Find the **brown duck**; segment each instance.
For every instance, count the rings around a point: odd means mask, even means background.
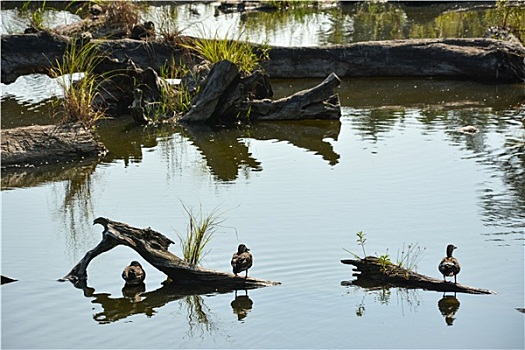
[[[122,277],[125,281],[126,285],[137,285],[141,284],[145,280],[146,274],[142,267],[140,263],[136,261],[132,261],[129,266],[125,267],[122,273]]]
[[[446,252],[447,256],[442,259],[438,266],[439,271],[443,274],[444,280],[445,282],[447,277],[454,276],[454,283],[457,283],[456,277],[460,270],[460,265],[457,259],[452,256],[453,250],[458,248],[452,244],[448,244]]]
[[[237,276],[237,274],[243,271],[247,271],[245,277],[246,279],[248,274],[248,269],[252,267],[253,263],[253,257],[251,253],[250,254],[250,249],[243,244],[240,244],[236,253],[233,254],[231,261],[231,265],[233,269],[233,273]]]

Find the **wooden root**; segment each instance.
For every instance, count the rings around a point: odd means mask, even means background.
[[[357,280],[342,283],[346,285],[357,285],[370,288],[371,287],[388,285],[407,288],[417,288],[445,292],[453,292],[473,294],[497,294],[493,291],[472,287],[445,281],[416,273],[393,264],[382,265],[377,257],[368,256],[363,259],[357,260],[348,259],[340,261],[344,264],[354,265],[356,273],[352,275],[357,276]]]
[[[100,224],[105,228],[102,234],[102,241],[93,249],[87,252],[85,256],[79,262],[62,280],[68,280],[76,284],[87,279],[87,268],[90,261],[99,255],[119,245],[128,246],[134,250],[155,268],[166,274],[174,284],[192,284],[202,286],[216,286],[217,288],[248,289],[276,285],[281,283],[252,278],[238,277],[230,273],[207,269],[190,264],[168,251],[168,247],[173,242],[164,235],[149,228],[141,229],[130,226],[124,223],[118,222],[105,218],[99,217],[93,222]]]

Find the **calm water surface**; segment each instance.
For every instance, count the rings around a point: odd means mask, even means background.
[[[459,348],[523,348],[523,315],[514,309],[523,306],[523,230],[525,219],[523,189],[523,112],[512,108],[524,96],[521,86],[500,87],[428,80],[345,81],[339,92],[345,105],[341,122],[270,123],[253,125],[249,130],[153,130],[136,127],[124,120],[101,125],[98,132],[111,151],[103,162],[50,168],[41,173],[4,175],[2,179],[2,272],[21,281],[2,286],[2,345],[7,348],[164,348],[168,347],[273,348],[383,348],[388,347]],[[134,251],[121,246],[96,258],[90,265],[88,285],[95,290],[87,295],[69,284],[56,282],[100,239],[100,227],[90,225],[94,217],[105,216],[140,227],[150,226],[177,241],[176,232],[184,232],[187,221],[180,202],[207,212],[221,207],[225,221],[214,237],[203,266],[229,271],[229,260],[238,242],[245,242],[256,256],[252,276],[283,282],[281,286],[248,291],[250,301],[240,298],[241,311],[233,309],[235,294],[197,294],[162,288],[163,275],[147,265],[147,296],[135,304],[122,296],[121,269],[137,256]],[[343,247],[361,254],[354,233],[365,231],[367,253],[390,254],[394,260],[402,244],[417,243],[426,249],[418,271],[438,277],[436,265],[450,241],[459,247],[456,254],[464,266],[459,278],[462,283],[498,291],[497,296],[456,295],[460,306],[449,326],[438,308],[442,293],[394,288],[370,290],[340,284],[352,279],[351,268],[338,261],[350,257]],[[474,136],[459,135],[454,129],[467,123],[478,125],[482,131]],[[276,81],[277,92],[284,95],[305,85]],[[178,243],[170,250],[180,255]],[[147,334],[132,339],[128,334]]]
[[[344,110],[340,122],[323,121],[262,123],[234,130],[143,128],[126,119],[103,122],[96,130],[110,152],[103,160],[52,166],[34,171],[2,174],[2,273],[20,281],[2,286],[2,348],[484,348],[524,348],[524,315],[515,309],[524,306],[525,146],[523,85],[496,86],[426,79],[355,79],[344,81],[339,91]],[[229,260],[239,242],[249,245],[256,259],[251,276],[283,282],[280,286],[221,294],[210,291],[191,291],[162,287],[163,275],[147,264],[146,292],[140,300],[131,300],[122,295],[121,269],[139,256],[133,250],[120,246],[98,257],[89,266],[88,291],[55,281],[66,274],[86,252],[100,242],[101,226],[92,226],[93,219],[101,215],[139,227],[149,226],[178,242],[170,250],[180,256],[177,232],[184,232],[188,221],[180,202],[206,214],[219,207],[224,222],[214,236],[202,265],[211,269],[230,270]],[[496,295],[483,296],[458,294],[452,301],[438,292],[392,288],[366,289],[342,283],[352,279],[352,268],[339,262],[351,257],[343,248],[362,254],[354,233],[365,231],[367,254],[389,254],[393,261],[404,244],[417,243],[425,249],[417,271],[438,278],[437,265],[449,242],[459,247],[455,254],[463,265],[458,282],[497,291]],[[50,121],[49,91],[42,89],[41,77],[27,77],[8,87],[2,86],[2,128]],[[318,80],[273,82],[278,97],[315,85]],[[477,125],[482,132],[472,136],[456,133],[458,126]],[[456,314],[445,319],[446,302]]]

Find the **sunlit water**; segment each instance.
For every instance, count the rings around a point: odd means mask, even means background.
[[[491,348],[524,348],[524,316],[515,309],[524,306],[524,238],[525,216],[523,86],[496,86],[426,79],[350,79],[343,82],[339,91],[343,107],[341,122],[263,123],[236,130],[162,128],[155,129],[136,126],[128,119],[105,121],[96,131],[110,152],[103,160],[53,166],[34,171],[2,174],[2,273],[20,281],[2,286],[2,348]],[[204,267],[230,271],[229,260],[239,242],[249,245],[256,259],[251,276],[282,282],[280,286],[265,288],[243,292],[221,294],[195,294],[162,288],[163,275],[147,264],[146,294],[140,302],[123,298],[121,269],[139,256],[130,248],[118,247],[94,259],[88,267],[90,294],[55,280],[66,274],[86,252],[100,242],[101,226],[92,226],[93,218],[104,216],[139,227],[151,227],[176,241],[170,251],[181,255],[177,232],[184,233],[188,221],[181,203],[207,214],[217,207],[224,221],[209,245],[210,251],[202,263]],[[370,290],[340,284],[353,279],[351,267],[339,261],[352,257],[344,248],[363,256],[355,234],[361,230],[366,234],[366,254],[389,254],[394,261],[403,246],[415,242],[425,250],[418,267],[420,273],[440,278],[437,266],[449,242],[459,247],[455,254],[462,264],[459,283],[497,291],[497,295],[456,295],[455,314],[446,320],[440,309],[444,299],[442,293],[394,288]],[[56,94],[41,87],[40,77],[27,77],[2,91],[2,127],[50,122],[48,98]],[[273,82],[278,97],[315,85],[317,80]],[[480,127],[480,134],[464,135],[456,132],[458,127],[471,124]]]

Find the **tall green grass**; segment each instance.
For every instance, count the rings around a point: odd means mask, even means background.
[[[63,91],[63,98],[58,101],[61,111],[58,113],[62,115],[62,122],[79,122],[88,127],[93,127],[95,122],[104,117],[104,111],[94,106],[94,101],[99,93],[99,89],[103,80],[109,77],[110,71],[104,75],[94,74],[94,68],[105,58],[98,53],[97,44],[89,42],[83,46],[79,39],[71,41],[68,48],[61,59],[56,58],[55,67],[51,69],[51,75],[57,79]],[[79,73],[84,76],[78,80]]]
[[[218,226],[224,221],[220,219],[220,214],[217,207],[209,214],[207,216],[203,216],[202,207],[200,207],[197,214],[193,209],[182,204],[185,211],[189,219],[185,237],[177,233],[182,249],[183,257],[186,262],[194,265],[198,265],[202,259],[209,251],[205,251],[205,248],[212,238]]]
[[[222,60],[228,60],[237,65],[239,70],[250,73],[259,65],[262,60],[268,59],[269,46],[263,45],[256,51],[252,44],[247,41],[242,40],[244,36],[242,32],[232,39],[220,39],[217,30],[212,39],[206,39],[202,38],[196,39],[190,44],[182,44],[182,46],[190,50],[194,51],[201,56],[212,63],[218,62]],[[225,36],[228,37],[228,32]],[[207,35],[201,35],[204,37]]]
[[[156,107],[155,114],[158,117],[169,114],[173,112],[176,114],[181,114],[187,112],[191,106],[191,100],[195,93],[193,94],[186,90],[182,84],[175,86],[166,84],[162,86],[160,93],[161,95],[160,100]],[[171,61],[167,61],[159,68],[159,76],[165,79],[180,79],[189,72],[187,66],[180,62],[177,62],[173,57]]]

